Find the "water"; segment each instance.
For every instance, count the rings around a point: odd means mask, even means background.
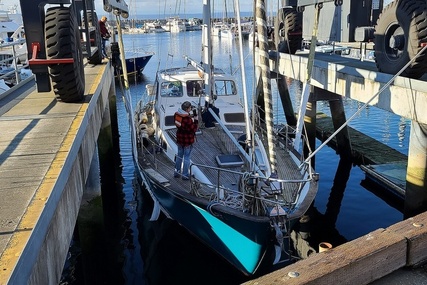
[[[175,222],[162,217],[159,221],[153,222],[149,221],[153,204],[148,194],[138,185],[131,155],[131,143],[129,139],[129,130],[120,88],[117,88],[117,101],[120,141],[121,175],[118,180],[114,203],[104,211],[108,213],[105,223],[108,232],[105,243],[107,247],[100,247],[98,270],[91,272],[101,284],[150,284],[238,284],[249,279],[241,274],[201,244]],[[313,208],[310,212],[312,217],[312,242],[328,241],[334,246],[357,238],[379,228],[384,228],[403,219],[402,213],[360,185],[366,176],[359,168],[339,159],[334,150],[325,147],[316,156],[316,169],[320,174],[319,190]],[[184,65],[183,52],[197,61],[200,60],[201,32],[188,32],[173,35],[168,33],[158,34],[124,35],[124,46],[130,49],[136,47],[156,53],[146,67],[142,80],[136,83],[132,83],[130,88],[134,105],[145,90],[145,84],[154,82],[156,69]],[[373,107],[369,107],[350,123],[350,126],[406,154],[408,149],[410,122],[399,117],[382,111]],[[236,42],[224,41],[217,39],[213,42],[215,66],[234,73],[240,78],[240,73]],[[78,263],[61,284],[82,284],[83,277],[79,276]],[[243,48],[245,56],[245,68],[248,74],[252,74],[253,70],[251,55],[252,51],[247,42]],[[361,104],[350,100],[344,100],[347,117],[351,116]],[[318,102],[318,111],[329,114],[329,105],[325,102]],[[246,81],[249,94],[253,91],[253,77],[249,76]],[[290,90],[297,91],[297,83]],[[277,91],[273,91],[273,96],[278,96]]]

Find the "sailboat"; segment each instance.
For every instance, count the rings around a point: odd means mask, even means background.
[[[286,246],[292,224],[302,216],[311,204],[317,192],[318,178],[310,163],[294,150],[292,138],[300,135],[294,133],[290,127],[282,125],[271,126],[272,118],[264,120],[262,114],[270,114],[258,107],[249,108],[246,94],[241,97],[234,77],[213,67],[211,41],[210,0],[203,0],[202,61],[196,61],[187,57],[188,65],[164,69],[157,72],[154,84],[147,85],[147,92],[137,104],[131,124],[136,164],[143,183],[155,204],[151,219],[155,220],[161,213],[176,221],[245,275],[253,275],[263,262],[278,263],[283,257],[284,251],[290,259],[290,253]],[[182,179],[173,172],[178,151],[177,130],[174,114],[186,101],[191,102],[194,116],[200,118],[195,142],[192,147],[188,179]]]

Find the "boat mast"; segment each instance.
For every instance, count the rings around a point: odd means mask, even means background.
[[[244,105],[244,113],[246,124],[246,139],[249,146],[249,154],[252,155],[252,146],[253,146],[251,133],[250,126],[250,121],[249,110],[248,106],[249,106],[246,86],[245,65],[245,63],[243,53],[243,48],[242,50],[243,44],[242,39],[243,39],[241,27],[240,11],[240,7],[239,0],[235,0],[236,14],[238,15],[236,15],[238,26],[239,55],[241,67],[242,73],[241,71],[242,81],[242,86]]]
[[[124,48],[122,35],[121,24],[120,15],[116,15],[116,21],[118,36],[118,43],[120,51],[120,56],[122,65],[122,69],[124,85],[126,90],[129,89],[129,83],[128,79],[127,68],[125,58],[125,53]]]
[[[209,103],[213,103],[212,84],[212,75],[213,71],[212,62],[212,55],[211,32],[211,13],[210,0],[203,0],[203,14],[202,37],[202,61],[204,73],[205,94],[209,97]]]
[[[263,90],[264,103],[265,107],[265,121],[267,133],[267,139],[268,145],[269,157],[271,168],[272,173],[276,173],[277,161],[275,149],[274,147],[276,143],[275,141],[275,137],[273,133],[273,114],[272,99],[271,88],[270,73],[268,49],[268,43],[267,28],[265,6],[265,0],[256,0],[256,9],[255,13],[257,26],[259,47],[258,51],[259,55],[259,63],[261,70],[261,78]]]

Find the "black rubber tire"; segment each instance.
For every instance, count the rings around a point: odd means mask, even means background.
[[[297,11],[293,8],[281,8],[278,12],[275,23],[274,34],[275,44],[279,52],[294,54],[301,48],[302,42],[302,13]]]
[[[78,30],[77,19],[74,10],[67,7],[52,7],[47,10],[45,20],[45,36],[47,59],[58,59],[73,58],[75,62],[64,64],[50,64],[48,68],[50,77],[52,81],[54,91],[58,101],[67,102],[79,102],[83,100],[84,96],[85,81],[83,59],[79,28]]]
[[[91,64],[98,64],[102,63],[102,53],[101,51],[102,47],[100,29],[96,12],[93,13],[93,15],[90,11],[88,14],[88,18],[89,26],[91,26],[95,27],[95,32],[91,33],[90,37],[93,41],[90,46],[96,46],[97,48],[96,52],[90,57],[88,58],[88,62]]]
[[[375,61],[379,71],[391,74],[395,74],[401,70],[409,61],[415,57],[422,48],[419,43],[427,41],[427,5],[425,0],[396,0],[386,6],[379,17],[376,25],[374,34],[375,52]],[[427,62],[427,58],[425,53],[414,60],[401,75],[412,78],[419,78],[426,72]],[[392,48],[390,45],[391,41],[395,40],[396,44]]]

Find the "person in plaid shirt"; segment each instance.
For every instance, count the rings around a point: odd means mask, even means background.
[[[190,115],[191,109],[191,104],[189,101],[185,101],[174,115],[175,124],[177,127],[177,132],[176,134],[177,138],[178,152],[175,161],[174,177],[177,178],[181,177],[182,172],[182,180],[189,180],[189,173],[190,157],[193,144],[195,140],[195,133],[198,128],[198,118],[195,113],[194,118]]]

